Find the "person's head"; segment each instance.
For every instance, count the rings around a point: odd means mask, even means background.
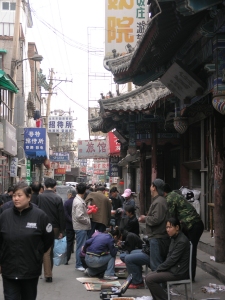
[[[8,195],[12,196],[13,194],[13,192],[14,188],[12,187],[8,187],[8,190],[7,191]]]
[[[121,232],[118,226],[117,226],[110,232],[109,232],[113,237],[115,241],[118,241],[121,237]]]
[[[46,189],[50,189],[54,190],[54,189],[56,185],[57,184],[55,179],[51,178],[47,178],[47,180],[46,178],[44,184]]]
[[[30,186],[32,190],[33,193],[37,193],[37,195],[40,191],[41,187],[41,183],[40,183],[37,181],[32,183],[31,182]]]
[[[164,196],[164,190],[163,190],[165,182],[164,184],[164,181],[161,179],[157,179],[159,178],[155,179],[152,183],[150,187],[151,195],[153,197],[154,197],[158,195],[160,196]]]
[[[4,202],[1,198],[0,201],[0,208],[4,203]]]
[[[164,186],[163,191],[164,189],[164,195],[165,197],[168,193],[172,192],[172,190],[169,184],[167,183],[165,183]]]
[[[67,193],[67,197],[68,199],[73,198],[75,198],[76,194],[76,190],[75,189],[71,187],[71,188],[68,189]]]
[[[112,187],[110,190],[110,196],[113,198],[117,198],[119,191],[118,193],[117,187]]]
[[[13,198],[14,206],[20,211],[21,211],[29,207],[31,196],[31,187],[26,184],[27,183],[21,182],[16,185],[13,190]]]
[[[41,183],[41,185],[40,189],[39,194],[42,194],[44,191],[44,187]]]
[[[76,187],[77,193],[81,195],[84,195],[86,191],[86,184],[84,183],[78,183]]]
[[[135,207],[131,205],[126,205],[124,208],[125,212],[128,217],[133,217],[131,216],[135,215]]]
[[[104,186],[99,186],[97,189],[97,191],[99,191],[103,193],[104,195],[106,190]]]
[[[132,189],[125,189],[124,193],[122,194],[122,198],[123,197],[128,200],[129,199],[131,198],[132,194],[133,194],[135,193],[130,190]]]
[[[170,237],[175,236],[177,235],[180,230],[181,227],[180,222],[177,218],[169,218],[166,223],[166,230],[168,234]]]

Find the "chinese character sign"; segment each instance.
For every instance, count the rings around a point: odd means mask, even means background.
[[[10,177],[16,177],[17,175],[17,171],[18,159],[17,157],[13,157],[11,160],[10,167]]]
[[[129,44],[134,48],[138,40],[144,32],[147,21],[147,0],[106,0],[106,26],[106,37],[105,46],[106,44],[105,54],[107,57],[113,55],[112,50],[115,49],[117,53],[121,54],[127,52],[127,44]]]
[[[65,162],[69,161],[69,153],[67,152],[53,152],[53,154],[49,156],[50,161],[53,162]]]
[[[27,160],[26,163],[26,181],[28,185],[30,184],[31,180],[31,164],[30,160]]]
[[[119,168],[118,163],[120,159],[119,157],[115,157],[111,156],[109,159],[109,176],[112,177],[119,177]]]
[[[91,140],[93,141],[85,140],[78,140],[77,145],[78,143],[78,158],[81,159],[91,159],[100,158],[100,157],[104,158],[108,157],[107,150],[106,146],[107,146],[106,140]]]
[[[40,151],[45,151],[46,149],[46,128],[25,128],[24,131],[24,149],[26,154],[31,152]]]
[[[118,143],[118,138],[111,132],[109,132],[107,136],[108,145],[109,153],[107,154],[111,155],[115,155],[119,156],[120,154],[120,143]]]
[[[72,116],[49,116],[48,125],[48,132],[51,133],[68,132],[72,131]]]
[[[99,170],[107,170],[108,172],[109,167],[109,163],[107,162],[100,162],[94,161],[93,165],[93,169],[96,170],[96,169]]]

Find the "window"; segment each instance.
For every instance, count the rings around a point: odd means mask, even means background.
[[[5,10],[10,10],[14,11],[16,8],[16,3],[14,2],[2,2],[2,9]]]
[[[11,102],[12,97],[12,93],[7,90],[1,89],[0,90],[1,103],[0,108],[0,119],[5,119],[9,122],[12,122],[12,108],[11,110],[12,104],[12,100]]]
[[[0,69],[3,69],[3,56],[4,55],[0,54]]]

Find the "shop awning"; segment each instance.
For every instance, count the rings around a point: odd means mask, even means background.
[[[17,93],[18,92],[18,88],[17,87],[12,81],[9,77],[4,71],[0,69],[0,88],[2,88],[10,91],[14,93]]]
[[[38,160],[42,160],[46,158],[47,158],[47,154],[45,150],[35,151],[28,150],[26,151],[25,149],[26,158],[30,159],[33,160],[31,159]]]

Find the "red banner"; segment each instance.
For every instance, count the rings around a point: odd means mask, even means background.
[[[111,132],[109,132],[108,135],[108,140],[109,148],[109,152],[108,154],[112,156],[119,156],[120,152],[120,143],[117,142],[118,138]]]
[[[59,169],[55,169],[55,175],[64,175],[66,173],[66,169],[64,168],[57,168]]]
[[[99,175],[104,175],[105,171],[103,170],[94,170],[94,174]]]

